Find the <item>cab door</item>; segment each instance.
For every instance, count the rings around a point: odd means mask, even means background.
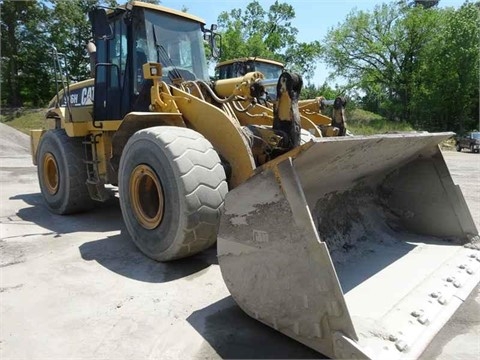
[[[121,120],[128,111],[130,107],[130,72],[131,65],[129,47],[131,43],[130,38],[131,37],[129,29],[124,19],[124,12],[106,20],[111,31],[111,36],[96,37],[96,47],[97,47],[95,71],[94,112],[94,117],[95,121],[108,120]]]

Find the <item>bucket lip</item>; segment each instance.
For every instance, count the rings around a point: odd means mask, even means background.
[[[406,298],[402,299],[389,314],[400,313],[404,314],[406,318],[398,332],[392,332],[392,337],[381,340],[377,345],[367,344],[369,336],[364,336],[365,332],[360,332],[362,335],[357,343],[359,347],[381,356],[377,358],[398,359],[415,359],[419,358],[433,339],[451,318],[466,299],[480,282],[480,260],[480,250],[463,247],[458,247],[456,253],[437,268],[433,275],[425,279],[422,285],[411,291],[418,294],[414,297],[419,299],[418,306],[426,311],[419,313],[425,315],[425,323],[415,312]],[[443,276],[447,273],[454,273],[459,285],[447,281],[448,277]],[[451,291],[445,291],[448,287],[437,287],[433,284],[442,284],[448,282]],[[460,269],[457,264],[466,262],[470,265],[464,269]],[[390,323],[391,318],[387,319],[388,314],[378,321]],[[442,289],[440,293],[431,292],[438,288]],[[408,317],[412,321],[407,321]]]
[[[425,131],[420,132],[416,131],[412,131],[410,132],[400,132],[380,134],[368,135],[360,135],[337,137],[332,137],[314,138],[310,141],[317,142],[326,142],[349,141],[358,141],[372,139],[390,139],[413,138],[443,138],[447,139],[456,135],[454,132],[440,132],[432,133]]]

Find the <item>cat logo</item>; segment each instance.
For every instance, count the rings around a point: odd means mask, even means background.
[[[81,104],[82,106],[87,105],[91,105],[93,104],[94,88],[92,85],[91,87],[85,88],[82,89],[81,98]]]

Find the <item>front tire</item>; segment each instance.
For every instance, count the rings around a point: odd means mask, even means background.
[[[201,251],[215,244],[221,209],[228,189],[224,170],[218,155],[209,142],[200,134],[190,129],[177,127],[159,126],[138,131],[128,140],[121,157],[119,171],[119,191],[122,214],[129,233],[137,247],[147,256],[158,261],[167,261],[186,257]]]
[[[462,149],[460,145],[457,143],[456,147],[456,151],[459,152],[461,152]]]
[[[41,192],[49,210],[54,213],[62,215],[75,213],[91,209],[94,204],[89,195],[88,189],[86,185],[87,175],[86,167],[83,161],[83,147],[81,138],[69,137],[62,128],[48,131],[41,137],[37,152],[37,171]]]

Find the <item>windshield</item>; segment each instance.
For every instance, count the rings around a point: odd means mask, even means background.
[[[242,76],[250,72],[257,71],[261,72],[264,75],[265,79],[278,79],[283,71],[283,66],[257,61],[250,60],[248,61],[241,61],[217,67],[216,72],[216,77],[219,79],[225,79]]]
[[[471,136],[473,139],[480,139],[480,133],[478,132],[474,132],[476,133],[472,133]]]
[[[255,62],[255,70],[260,72],[264,75],[266,79],[278,79],[282,73],[283,71],[283,67],[277,65],[266,63],[259,62]]]
[[[203,41],[203,33],[200,28],[202,24],[170,14],[145,10],[145,34],[136,39],[136,50],[137,54],[144,54],[147,61],[154,62],[161,62],[163,69],[164,81],[169,82],[179,74],[186,80],[194,80],[198,79],[205,80],[209,80]]]

